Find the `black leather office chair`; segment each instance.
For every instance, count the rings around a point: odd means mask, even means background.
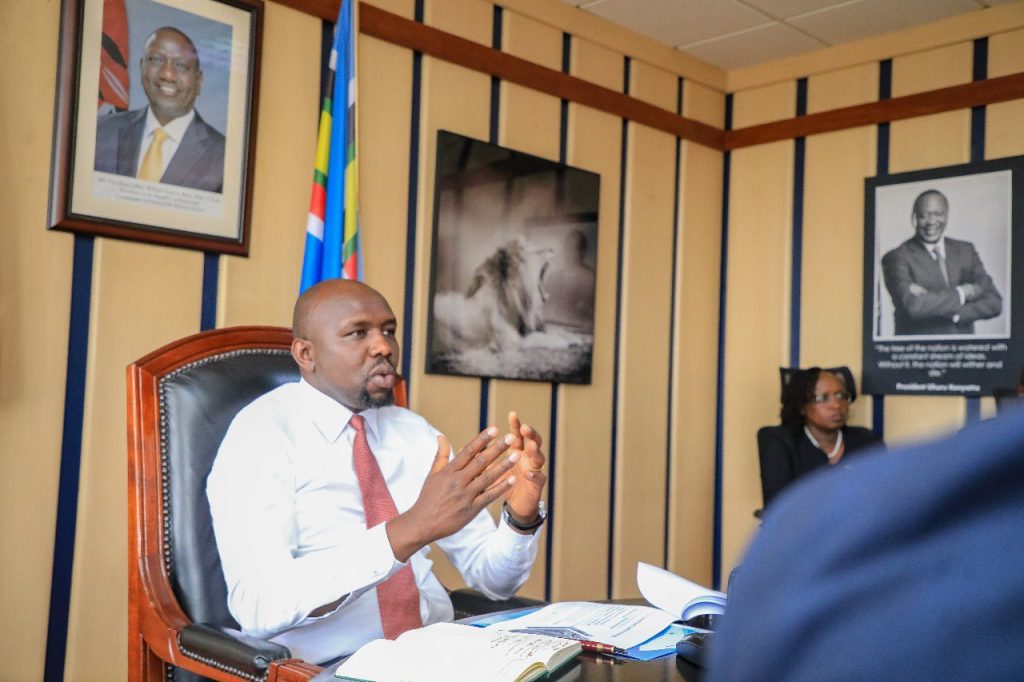
[[[319,666],[293,658],[286,647],[241,634],[227,607],[226,591],[204,485],[221,440],[236,413],[255,398],[281,384],[299,380],[298,369],[290,354],[291,330],[274,327],[237,327],[208,331],[176,341],[128,366],[129,542],[129,680],[237,680],[288,682],[310,679],[322,670]],[[496,603],[471,590],[458,590],[452,593],[457,618],[541,603],[520,597]],[[396,387],[396,403],[406,405],[404,382]]]

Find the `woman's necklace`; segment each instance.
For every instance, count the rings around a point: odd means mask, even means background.
[[[835,445],[831,453],[827,453],[827,456],[830,463],[838,457],[840,449],[843,443],[843,434],[840,429],[837,433],[837,437]],[[805,425],[803,429],[806,435],[815,447],[823,451],[824,450],[812,434],[809,428]]]

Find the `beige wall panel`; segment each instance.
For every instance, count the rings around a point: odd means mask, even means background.
[[[761,87],[734,93],[732,129],[737,129],[790,118],[795,115],[796,88],[796,81],[788,81],[783,83]]]
[[[725,96],[723,91],[710,88],[695,81],[686,80],[684,84],[683,103],[683,115],[690,118],[718,128],[724,128],[725,104]]]
[[[815,76],[808,78],[807,109],[808,114],[877,101],[878,96],[879,67],[875,62]]]
[[[864,179],[876,175],[876,127],[863,127],[809,137],[806,142],[801,307],[801,366],[849,365],[860,384],[862,349],[862,295],[864,220]],[[810,78],[808,85],[808,113],[875,100],[878,88],[878,66],[871,64]],[[863,396],[851,405],[851,423],[870,426],[872,400]]]
[[[32,55],[31,59],[13,57],[0,62],[0,89],[9,94],[1,98],[0,171],[0,203],[5,213],[0,235],[0,480],[0,555],[7,558],[0,572],[0,656],[5,662],[2,677],[13,680],[40,680],[43,674],[63,423],[73,245],[72,235],[45,230],[52,131],[53,94],[56,75],[59,3],[0,2],[0,41],[11,55]]]
[[[481,383],[478,379],[424,374],[433,211],[434,170],[437,130],[443,129],[483,140],[488,139],[490,80],[488,76],[432,58],[424,57],[422,70],[419,187],[417,219],[415,288],[412,347],[403,350],[412,353],[410,405],[448,436],[456,450],[478,432],[480,393]],[[447,3],[427,3],[427,23],[471,40],[490,45],[491,5],[475,0],[454,0]],[[450,590],[465,584],[441,551],[432,552],[436,575]]]
[[[379,290],[389,302],[401,327],[404,323],[405,267],[407,227],[409,165],[410,161],[410,128],[413,52],[364,35],[360,39],[359,109],[360,237],[364,261],[365,281]]]
[[[890,131],[890,173],[966,163],[970,158],[970,110],[961,110],[891,123]],[[964,399],[957,397],[925,396],[888,396],[885,402],[885,438],[888,443],[903,443],[957,428],[963,424],[966,412]],[[893,59],[893,97],[969,82],[971,78],[972,48],[970,42]],[[950,224],[948,233],[955,235],[959,227]],[[907,236],[913,234],[908,217]]]
[[[864,224],[864,179],[875,175],[876,151],[876,131],[872,126],[811,137],[806,143],[802,274],[801,293],[801,366],[828,366],[847,365],[852,370],[860,392],[862,349],[862,296]],[[850,423],[871,426],[871,398],[862,396],[851,405]]]
[[[549,159],[557,160],[559,151],[561,101],[557,98],[509,83],[502,83],[499,122],[499,144]],[[537,429],[545,440],[546,449],[550,447],[551,385],[546,383],[497,380],[490,382],[489,421],[502,429],[507,428],[507,416],[510,410],[516,410],[523,421]],[[503,17],[503,51],[553,69],[561,69],[562,34],[548,26],[513,12],[504,12]],[[519,594],[543,599],[546,576],[546,544],[542,539],[534,568],[526,584],[520,589]],[[492,512],[500,513],[501,501],[493,505]]]
[[[596,43],[574,37],[571,42],[571,75],[584,80],[621,93],[624,83],[624,56],[620,53],[609,49]]]
[[[606,598],[607,590],[609,535],[611,424],[617,268],[618,247],[620,143],[621,118],[570,103],[567,163],[600,174],[600,187],[594,353],[591,385],[560,385],[559,390],[558,440],[554,522],[545,532],[553,533],[552,598],[557,600]],[[622,56],[588,41],[572,40],[572,74],[607,87],[622,89]]]
[[[986,109],[986,158],[994,158],[1024,154],[1024,135],[1021,128],[1021,121],[1024,121],[1024,100],[1018,100],[990,105]],[[989,41],[988,76],[992,78],[1024,71],[1024,30],[1017,30],[1008,33],[992,36]]]
[[[412,19],[414,14],[414,0],[361,0],[361,1],[406,18]]]
[[[690,143],[683,143],[680,174],[679,240],[677,244],[676,301],[674,363],[674,406],[671,448],[673,463],[671,473],[669,502],[668,565],[669,569],[701,584],[711,585],[714,509],[716,392],[718,355],[718,316],[720,277],[722,170],[723,153]],[[684,87],[684,108],[692,91],[689,81]]]
[[[310,15],[269,2],[265,7],[265,19],[252,210],[250,253],[248,258],[226,257],[221,258],[218,326],[245,324],[289,325],[300,279],[319,116],[319,87],[321,22]]]
[[[973,46],[971,42],[962,42],[957,44],[907,55],[893,59],[892,97],[899,97],[970,82],[972,78]]]
[[[759,427],[778,422],[778,365],[788,364],[793,154],[793,142],[784,141],[734,151],[732,156],[728,245],[722,474],[722,581],[739,561],[756,524],[753,511],[763,506],[755,434]]]
[[[127,537],[124,531],[127,505],[126,385],[125,368],[130,362],[175,339],[198,331],[201,305],[203,257],[199,252],[100,238],[95,246],[78,517],[69,619],[65,680],[76,681],[126,679],[128,658],[110,653],[127,651]]]
[[[675,161],[676,137],[632,123],[629,127],[625,236],[622,281],[622,300],[620,324],[619,393],[616,409],[618,425],[613,573],[613,597],[640,596],[636,584],[636,561],[661,565],[664,560],[664,510],[667,445],[665,429],[669,385],[667,340],[670,332]],[[632,63],[631,91],[637,98],[671,110],[675,108],[676,78],[637,61]]]

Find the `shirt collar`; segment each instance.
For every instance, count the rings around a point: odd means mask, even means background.
[[[332,444],[342,435],[354,412],[307,382],[300,378],[300,385],[302,389],[304,406],[314,424],[325,440]],[[374,409],[369,409],[360,413],[365,417],[366,431],[376,435],[378,426],[378,411]]]
[[[156,118],[151,107],[147,107],[146,123],[143,137],[145,138],[151,135],[156,128],[162,127],[171,139],[180,144],[186,130],[191,123],[195,116],[195,109],[190,109],[188,113],[173,120],[162,126]]]
[[[936,252],[944,257],[945,257],[944,240],[944,235],[937,242],[929,244],[927,243],[924,244],[926,249],[934,259]]]

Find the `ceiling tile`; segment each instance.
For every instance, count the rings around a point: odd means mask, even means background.
[[[824,44],[790,27],[780,23],[774,23],[744,32],[687,46],[681,48],[688,54],[726,69],[736,68],[782,58],[823,47]]]
[[[789,23],[831,45],[838,44],[871,36],[897,31],[977,9],[977,4],[972,0],[885,0],[858,0],[790,19]]]
[[[586,10],[666,44],[675,46],[692,43],[766,24],[770,19],[759,12],[734,0],[661,0],[657,2],[646,0],[606,0],[581,6]]]
[[[849,2],[851,0],[739,0],[739,1],[776,19],[785,19]]]

